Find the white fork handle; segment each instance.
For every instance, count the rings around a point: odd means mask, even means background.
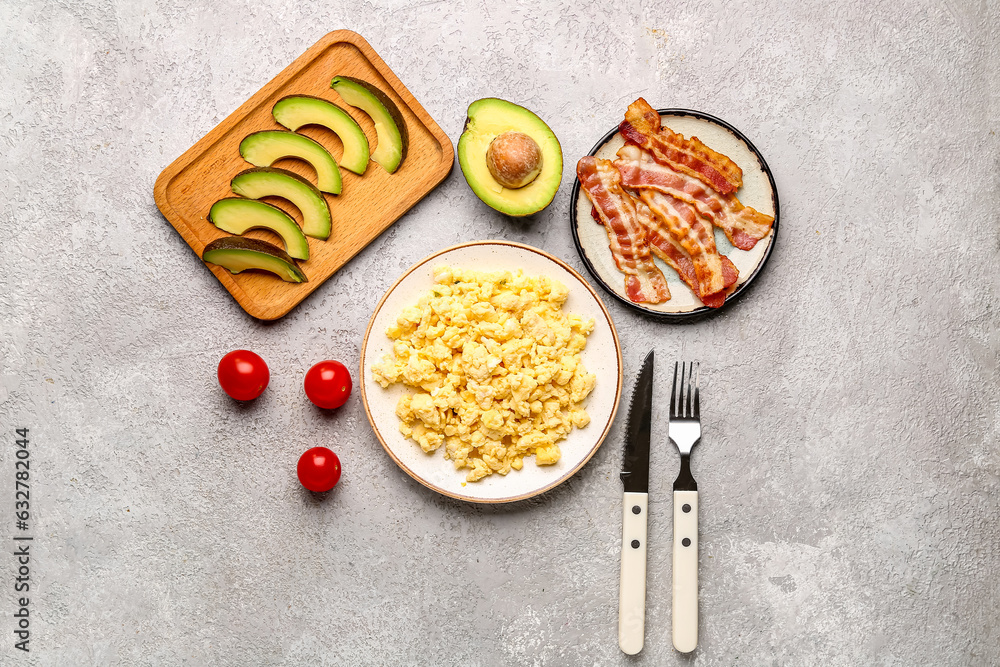
[[[698,491],[675,491],[673,494],[674,516],[672,574],[672,630],[673,644],[676,650],[685,653],[693,651],[698,644]]]
[[[623,502],[623,534],[621,552],[620,602],[619,609],[619,646],[624,653],[632,655],[637,654],[643,648],[644,632],[646,574],[646,553],[648,495],[644,493],[633,493],[625,492]]]

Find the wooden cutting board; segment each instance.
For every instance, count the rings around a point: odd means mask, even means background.
[[[251,166],[239,155],[239,143],[250,133],[266,129],[283,129],[270,115],[274,103],[286,95],[303,94],[324,98],[346,110],[364,130],[373,152],[377,144],[374,124],[367,114],[346,104],[329,86],[333,76],[346,75],[374,84],[391,98],[400,109],[410,135],[407,156],[393,175],[371,160],[365,173],[359,176],[341,168],[343,187],[341,195],[325,194],[333,220],[333,232],[327,241],[309,238],[310,259],[299,264],[309,281],[301,284],[288,283],[267,272],[247,271],[235,275],[216,265],[205,264],[250,316],[270,321],[284,316],[449,175],[455,158],[451,141],[366,41],[353,31],[341,30],[327,34],[171,164],[157,178],[153,195],[160,211],[200,258],[207,243],[227,235],[209,222],[206,217],[214,201],[231,196],[230,179]],[[323,127],[309,126],[300,131],[325,146],[339,163],[344,148],[335,134]],[[315,184],[317,175],[308,163],[287,158],[272,165],[298,173]],[[264,200],[285,210],[300,224],[303,218],[298,210],[286,200],[268,197]],[[255,230],[246,234],[282,246],[280,238],[266,231]]]

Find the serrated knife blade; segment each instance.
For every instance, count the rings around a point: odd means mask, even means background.
[[[641,651],[644,641],[647,519],[648,508],[649,464],[652,408],[654,352],[650,351],[643,363],[633,392],[626,429],[621,477],[624,488],[623,501],[623,524],[619,612],[619,644],[622,651],[631,655]]]
[[[649,475],[649,453],[651,429],[654,354],[651,350],[643,362],[633,393],[627,420],[621,476],[625,492],[648,493]]]

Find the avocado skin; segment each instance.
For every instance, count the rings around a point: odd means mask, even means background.
[[[396,104],[382,91],[372,84],[356,78],[338,75],[331,82],[331,88],[336,89],[336,84],[341,81],[347,81],[356,84],[364,89],[379,103],[386,109],[396,126],[401,138],[401,156],[399,162],[393,172],[397,170],[406,157],[408,148],[408,129],[404,119]]]
[[[537,213],[551,204],[561,184],[562,168],[562,150],[558,139],[546,123],[534,113],[522,106],[497,98],[482,98],[471,103],[457,148],[459,163],[467,182],[475,194],[487,205],[504,214],[514,217],[523,217]],[[535,140],[542,152],[543,166],[541,174],[531,183],[519,189],[503,189],[490,173],[486,165],[486,152],[492,139],[507,129],[526,134]],[[477,124],[477,117],[486,119]]]
[[[237,273],[248,268],[255,268],[274,273],[287,282],[308,282],[307,278],[295,262],[285,251],[269,243],[256,239],[241,237],[223,237],[210,242],[204,249],[202,257],[204,261],[222,266],[233,273]],[[226,258],[215,256],[219,251],[242,257],[248,266],[236,271],[220,261]],[[262,255],[269,257],[279,266],[287,271],[287,276],[276,272],[270,268],[262,261]]]

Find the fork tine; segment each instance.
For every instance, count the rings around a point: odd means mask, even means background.
[[[681,363],[681,388],[680,411],[680,415],[682,419],[686,419],[688,415],[687,396],[687,363]]]
[[[686,403],[685,408],[685,417],[689,419],[693,417],[692,397],[693,377],[693,362],[689,362],[685,364],[687,368]]]
[[[678,378],[678,363],[675,362],[674,374],[673,379],[670,404],[670,419],[677,419],[677,409],[676,409],[678,393],[678,386],[677,382]]]
[[[698,363],[693,370],[696,372],[694,379],[694,395],[693,402],[694,418],[700,421],[700,406],[699,395],[700,373],[700,363]]]
[[[690,402],[689,417],[694,418],[694,402],[695,390],[697,387],[697,379],[695,374],[696,368],[696,363],[692,361],[689,371],[689,400]]]

